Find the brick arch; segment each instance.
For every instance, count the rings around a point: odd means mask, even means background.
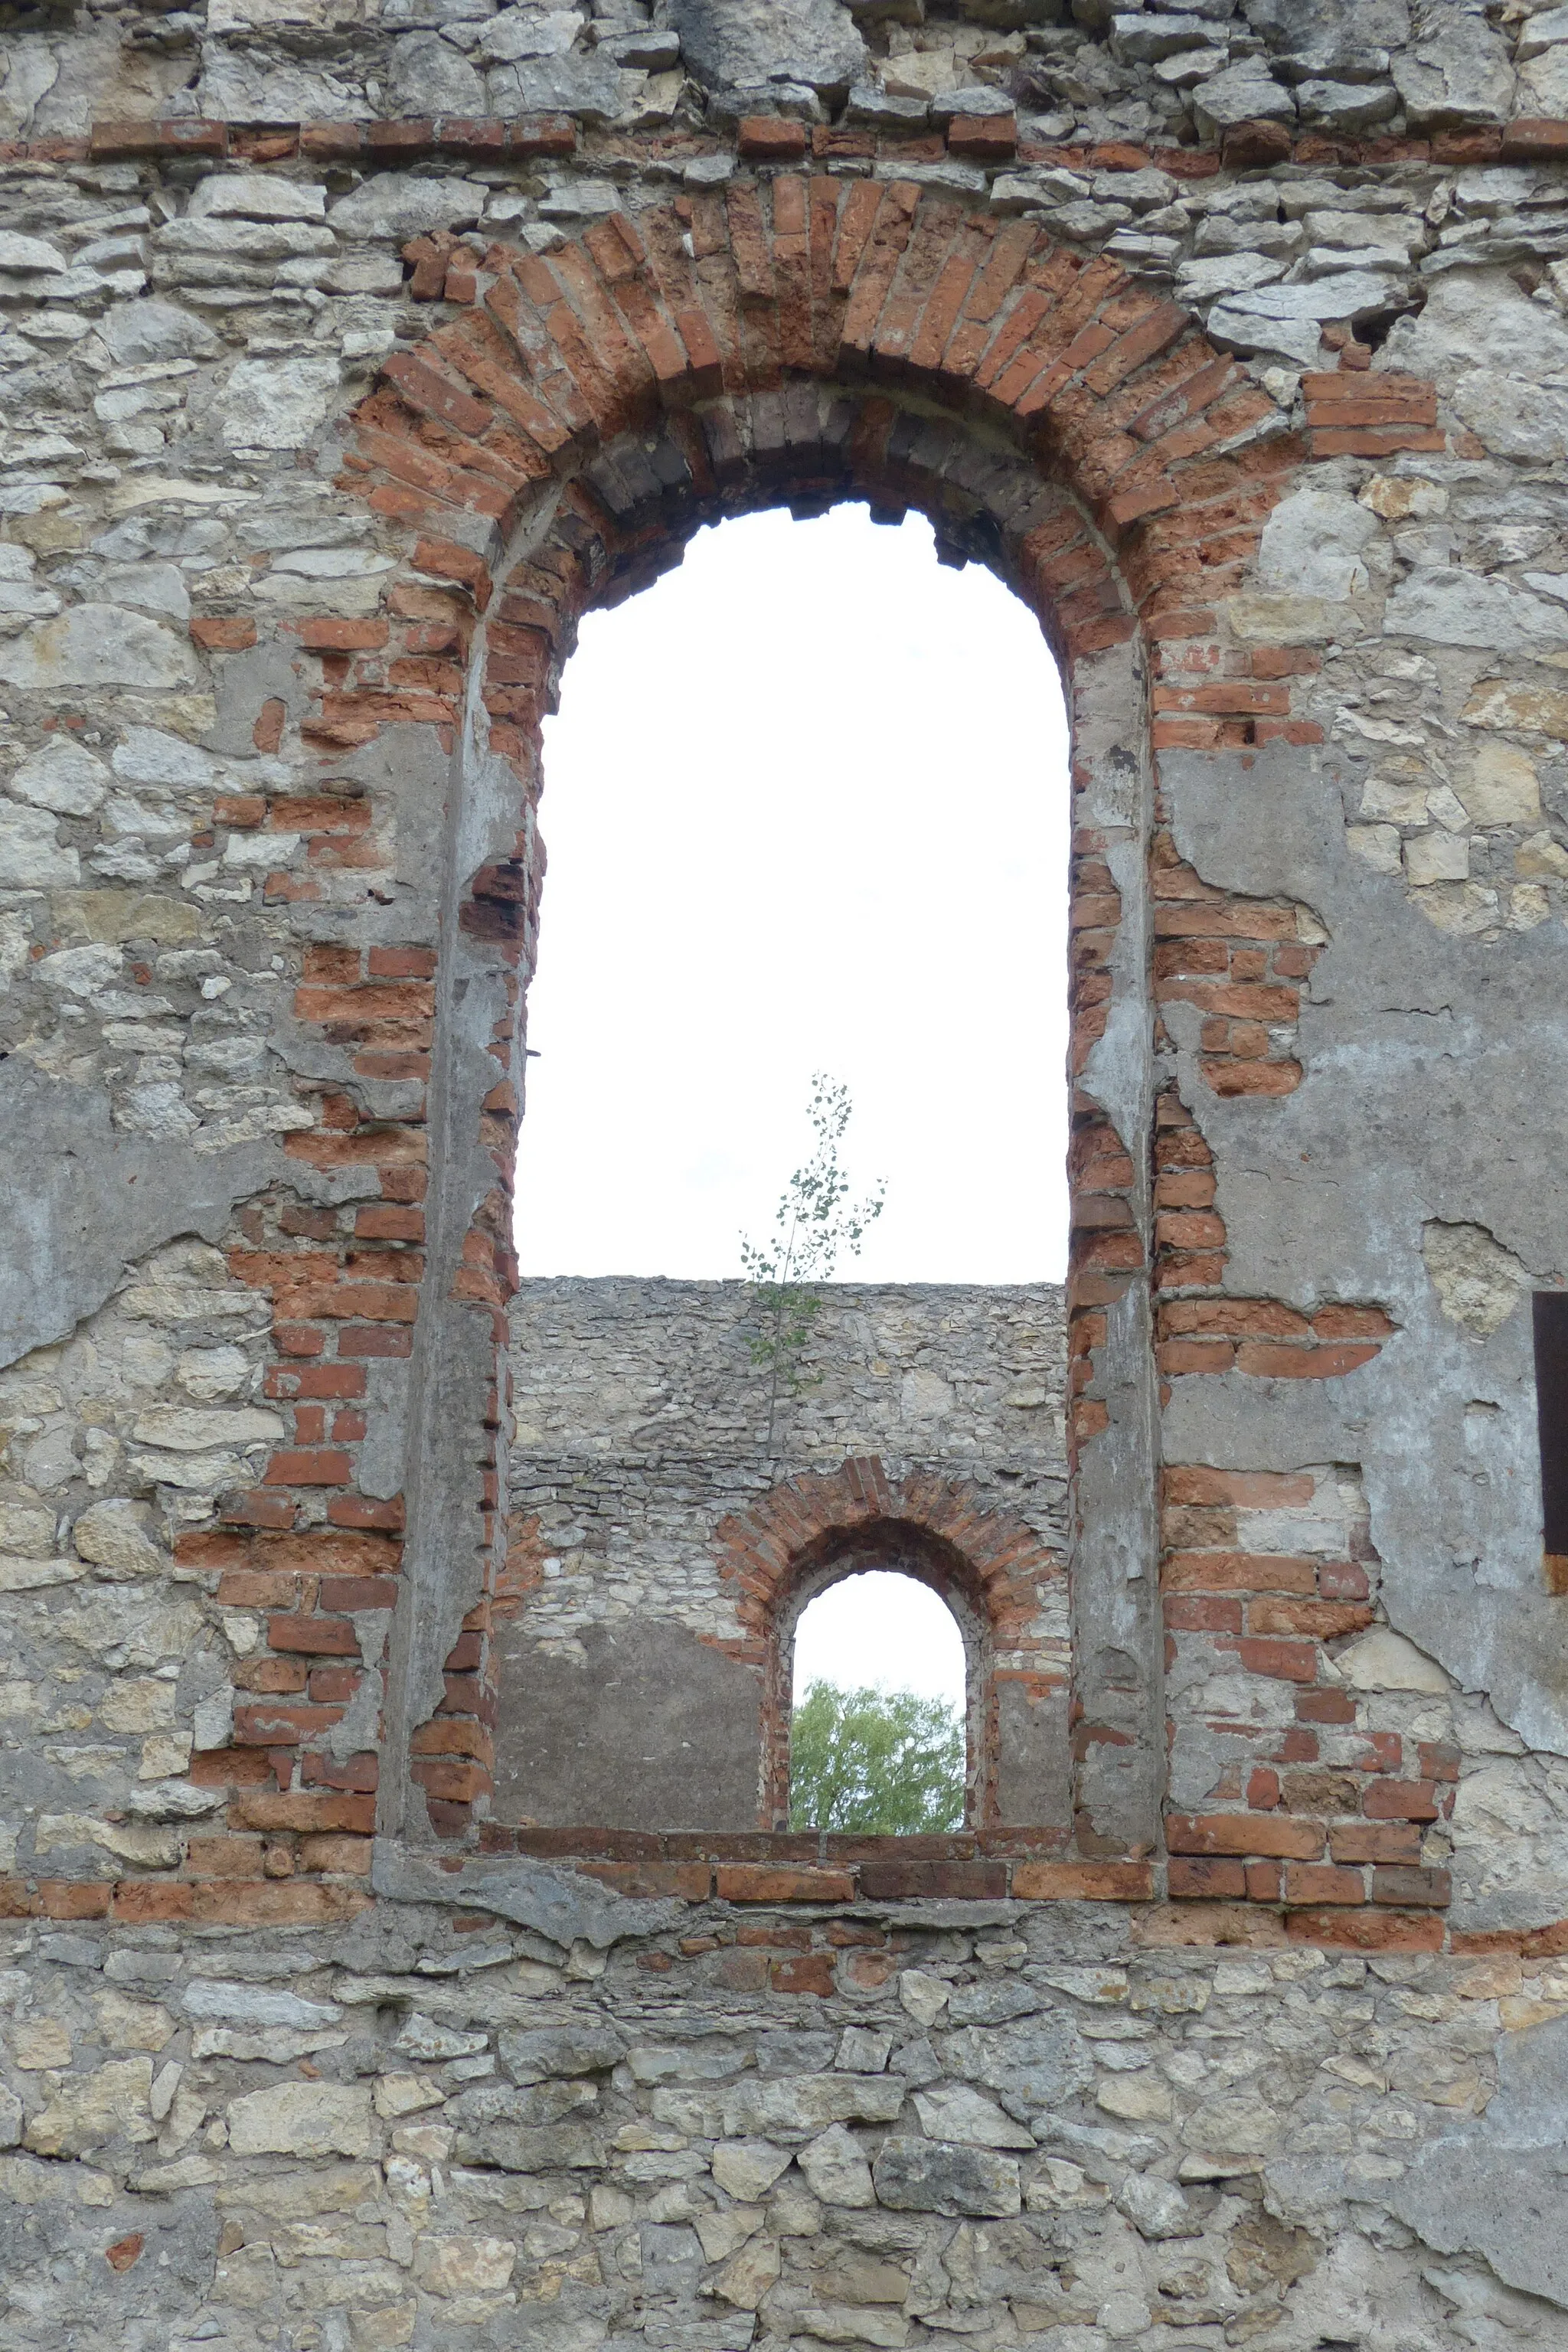
[[[1152,1611],[1125,1559],[1155,1557],[1149,1300],[1152,1087],[1106,1087],[1095,1062],[1114,1012],[1145,1051],[1153,1014],[1145,947],[1155,875],[1175,862],[1158,844],[1151,759],[1164,746],[1224,749],[1295,733],[1289,667],[1222,641],[1213,601],[1242,583],[1265,519],[1300,457],[1266,395],[1172,303],[1102,257],[1056,247],[1035,225],[986,217],[911,184],[778,175],[603,222],[544,257],[438,237],[414,244],[415,290],[446,308],[421,346],[393,355],[349,422],[340,482],[408,536],[409,567],[389,599],[392,625],[332,635],[306,732],[329,757],[428,729],[453,767],[427,1131],[435,1183],[417,1329],[406,1579],[390,1676],[388,1742],[414,1755],[415,1787],[382,1799],[388,1832],[463,1835],[488,1799],[488,1603],[497,1560],[511,1174],[521,1093],[522,1017],[544,858],[535,826],[542,728],[583,612],[620,603],[669,565],[700,523],[769,504],[812,513],[847,496],[928,512],[948,561],[984,560],[1032,606],[1064,669],[1072,728],[1070,1448],[1079,1475],[1075,1547],[1081,1831],[1094,1852],[1146,1845],[1158,1802],[1157,1770],[1136,1727],[1158,1717],[1160,1660]],[[339,1039],[356,976],[374,1028],[374,975],[331,970]],[[1106,1495],[1140,1495],[1102,1540]],[[1165,992],[1207,985],[1173,973]]]
[[[1006,1812],[1002,1717],[1009,1699],[1029,1709],[1066,1707],[1068,1662],[1062,1643],[1040,1629],[1041,1612],[1065,1575],[1065,1563],[1021,1517],[996,1505],[973,1483],[915,1469],[894,1480],[876,1456],[849,1459],[836,1473],[793,1476],[720,1524],[714,1536],[721,1579],[734,1590],[743,1654],[763,1678],[762,1811],[764,1827],[787,1825],[791,1706],[790,1642],[795,1609],[841,1576],[877,1567],[909,1575],[935,1589],[971,1635],[967,1810],[975,1827],[994,1830]]]

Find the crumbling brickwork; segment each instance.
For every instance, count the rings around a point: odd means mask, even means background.
[[[1568,40],[1561,9],[1444,0],[1208,0],[1183,11],[1053,0],[594,0],[591,10],[476,0],[223,0],[206,12],[35,10],[5,28],[0,97],[0,1131],[6,1151],[0,1486],[5,2341],[323,2347],[647,2338],[671,2352],[930,2339],[1418,2348],[1563,2339],[1561,2143],[1568,1899],[1562,1594],[1544,1570],[1529,1294],[1562,1286],[1568,431]],[[693,1445],[714,1510],[688,1644],[752,1675],[789,1578],[875,1519],[983,1597],[1028,1570],[993,1652],[1066,1698],[1057,1843],[1005,1852],[1005,1806],[942,1849],[831,1853],[777,1830],[531,1826],[495,1773],[506,1658],[535,1594],[524,1497],[552,1465],[514,1425],[510,1185],[543,874],[539,733],[582,612],[621,604],[727,514],[852,499],[930,514],[944,560],[987,563],[1034,609],[1063,667],[1072,729],[1070,1150],[1060,1510],[995,1495],[1005,1456],[844,1411],[777,1479]],[[647,1665],[684,1601],[641,1625]]]

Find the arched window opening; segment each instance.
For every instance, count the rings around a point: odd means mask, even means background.
[[[971,1695],[982,1665],[952,1610],[930,1584],[897,1569],[868,1569],[837,1577],[797,1605],[786,1635],[793,1649],[789,1782],[789,1827],[887,1836],[958,1832],[971,1815],[970,1759],[977,1746],[970,1732]]]
[[[520,1146],[506,1559],[494,1589],[496,1819],[542,1852],[621,1854],[626,1836],[660,1838],[673,1867],[692,1838],[1014,1834],[1052,1852],[1068,1819],[1065,1337],[1068,769],[1061,687],[1034,611],[981,565],[955,575],[953,532],[913,515],[889,530],[847,503],[803,521],[772,509],[698,530],[680,564],[621,609],[587,612],[546,740],[548,871],[527,1008],[529,1097]],[[816,1070],[848,1083],[855,1115],[846,1169],[857,1198],[885,1175],[889,1202],[858,1258],[816,1280],[798,1317],[788,1277],[743,1269],[740,1236],[763,1231],[802,1145],[799,1118]],[[757,1348],[774,1290],[801,1330],[784,1375]],[[818,1694],[795,1699],[795,1657]]]

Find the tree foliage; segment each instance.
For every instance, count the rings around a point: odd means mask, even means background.
[[[751,1343],[753,1360],[770,1374],[766,1451],[773,1457],[779,1401],[811,1385],[802,1368],[804,1353],[821,1299],[814,1286],[831,1280],[841,1254],[858,1255],[867,1227],[881,1213],[886,1189],[881,1181],[858,1202],[850,1202],[850,1181],[839,1163],[838,1150],[853,1111],[848,1087],[818,1071],[806,1113],[816,1139],[812,1154],[790,1177],[775,1211],[773,1235],[760,1244],[742,1236],[740,1256],[759,1311],[758,1329]]]
[[[884,1834],[959,1831],[964,1823],[965,1730],[959,1711],[947,1701],[870,1687],[846,1690],[820,1679],[812,1683],[793,1714],[791,1748],[791,1828]]]

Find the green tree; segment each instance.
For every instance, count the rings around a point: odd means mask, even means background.
[[[884,1834],[959,1831],[964,1823],[965,1730],[958,1710],[947,1701],[870,1687],[845,1690],[820,1679],[812,1683],[793,1714],[791,1746],[791,1828]]]
[[[838,1150],[853,1110],[847,1087],[818,1071],[806,1113],[816,1139],[812,1155],[790,1178],[775,1211],[773,1236],[762,1244],[742,1235],[740,1257],[759,1312],[758,1328],[751,1342],[753,1360],[769,1373],[766,1453],[773,1459],[780,1396],[797,1394],[809,1384],[801,1361],[822,1299],[816,1286],[832,1279],[840,1254],[858,1255],[867,1227],[881,1213],[886,1191],[883,1181],[858,1203],[849,1203],[850,1181],[839,1164]]]

